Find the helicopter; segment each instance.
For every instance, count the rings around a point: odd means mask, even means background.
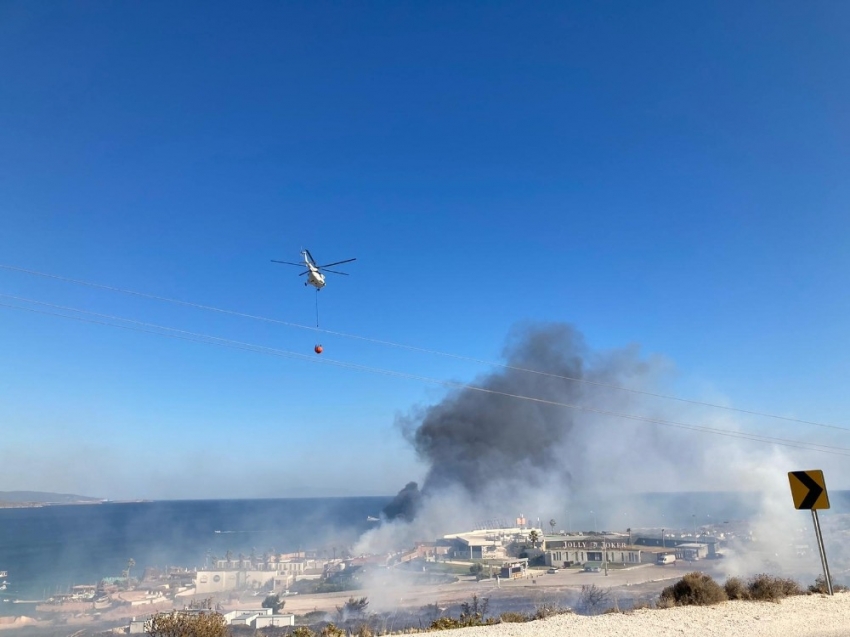
[[[347,273],[327,269],[328,267],[351,262],[356,260],[356,258],[335,262],[324,265],[318,265],[308,250],[305,249],[300,252],[304,259],[304,263],[298,263],[275,260],[270,260],[275,263],[292,265],[307,268],[298,276],[308,275],[304,285],[312,285],[318,291],[325,287],[326,283],[323,272],[326,272],[348,276]]]

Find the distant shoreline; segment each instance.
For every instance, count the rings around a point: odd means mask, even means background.
[[[0,501],[0,509],[38,508],[53,506],[65,506],[88,505],[98,505],[108,502],[104,500],[82,500],[84,501],[62,502],[18,502]]]

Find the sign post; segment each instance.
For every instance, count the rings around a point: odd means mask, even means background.
[[[788,472],[789,481],[795,508],[799,510],[811,510],[818,546],[828,594],[833,596],[833,589],[818,516],[817,510],[830,508],[823,472],[818,470]]]

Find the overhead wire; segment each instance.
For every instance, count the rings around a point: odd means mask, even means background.
[[[629,393],[744,414],[830,429],[845,431],[850,431],[850,427],[826,423],[715,403],[633,388],[513,365],[381,339],[322,328],[318,327],[318,298],[317,302],[317,326],[315,327],[269,317],[168,297],[34,270],[6,264],[0,264],[1,269],[119,293],[248,319],[281,325],[287,327],[323,333],[327,335],[356,340],[443,357],[570,381]]]
[[[787,439],[748,432],[736,431],[670,420],[624,413],[577,404],[506,392],[461,382],[439,379],[426,376],[332,359],[324,357],[318,358],[277,348],[273,348],[136,320],[7,294],[0,293],[0,297],[62,311],[94,317],[88,318],[4,303],[0,303],[0,307],[63,318],[91,324],[118,328],[198,343],[215,345],[342,368],[424,382],[456,389],[462,389],[547,405],[646,423],[788,447],[850,457],[850,448]]]

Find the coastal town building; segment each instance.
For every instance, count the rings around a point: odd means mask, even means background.
[[[500,579],[516,579],[523,578],[527,575],[528,559],[526,558],[520,558],[503,563],[501,567],[499,575]]]
[[[289,573],[267,570],[198,570],[195,579],[194,595],[203,595],[244,589],[257,590],[264,588],[271,590],[283,590],[289,587],[294,582],[295,577]]]
[[[260,608],[258,609],[245,609],[230,611],[223,614],[226,624],[232,626],[244,626],[259,629],[270,627],[286,627],[295,625],[295,614],[274,614],[271,608]],[[127,630],[128,634],[146,634],[145,626],[152,616],[141,618],[132,618]],[[215,612],[207,609],[187,609],[178,612],[182,614],[193,615]]]
[[[542,544],[542,530],[529,528],[514,527],[510,528],[478,529],[473,531],[446,535],[441,540],[448,543],[447,557],[451,559],[466,560],[500,560],[516,554],[511,550],[520,547],[529,547],[533,549],[532,531],[539,538],[538,543]]]
[[[547,566],[560,568],[570,566],[574,564],[603,563],[639,564],[642,560],[642,552],[640,547],[630,545],[627,537],[619,534],[576,534],[574,535],[548,535],[544,537],[544,546],[545,562]]]
[[[718,538],[706,535],[694,536],[684,536],[676,537],[663,531],[657,536],[639,536],[635,538],[635,544],[641,546],[661,548],[675,552],[678,559],[715,559],[718,555],[717,549],[720,542]]]
[[[236,558],[212,559],[213,568],[198,570],[193,579],[194,593],[200,595],[225,592],[244,589],[256,590],[265,588],[269,590],[283,590],[288,588],[298,579],[320,578],[324,572],[325,562],[307,556],[302,552],[277,555],[266,555],[261,558],[240,556]]]

